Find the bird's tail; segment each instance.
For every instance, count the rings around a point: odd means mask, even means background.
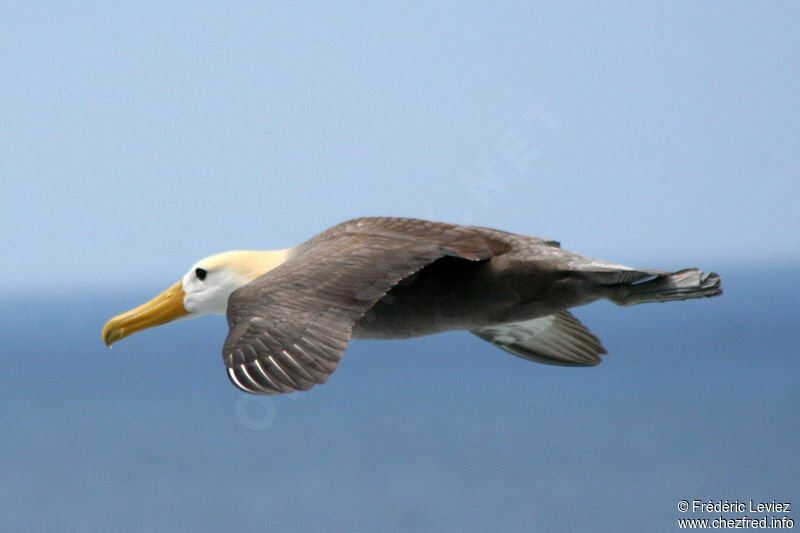
[[[616,304],[626,306],[654,302],[664,302],[696,298],[717,296],[722,293],[720,276],[714,272],[706,274],[694,267],[671,273],[661,273],[653,277],[639,281],[605,286],[609,290],[607,298]]]

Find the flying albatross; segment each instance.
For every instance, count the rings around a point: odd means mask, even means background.
[[[565,366],[592,366],[601,362],[599,355],[607,353],[596,337],[566,309],[604,299],[623,306],[721,295],[720,276],[693,268],[673,272],[637,269],[596,260],[561,249],[558,242],[491,229],[404,218],[360,218],[341,223],[294,247],[278,251],[234,251],[211,256],[196,263],[181,280],[156,298],[107,322],[101,334],[107,346],[137,331],[179,319],[211,313],[227,316],[229,330],[222,353],[229,379],[240,389],[254,394],[277,394],[308,389],[329,379],[351,339],[402,339],[453,330],[466,330],[510,353],[532,361]]]

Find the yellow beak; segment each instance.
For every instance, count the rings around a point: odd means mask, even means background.
[[[110,347],[113,343],[131,334],[144,329],[167,323],[189,313],[184,307],[183,302],[185,294],[182,288],[182,281],[180,281],[161,294],[148,302],[136,308],[121,314],[108,321],[103,328],[102,335],[105,344]]]

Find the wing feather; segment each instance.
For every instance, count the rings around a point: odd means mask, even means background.
[[[601,363],[599,355],[606,353],[599,340],[576,318],[565,310],[556,314],[527,321],[491,326],[472,331],[477,336],[510,353],[529,360],[546,364],[568,366],[592,366]]]
[[[514,236],[494,230],[437,223],[413,219],[369,218],[350,221],[331,228],[299,246],[289,260],[233,293],[229,299],[227,314],[230,331],[223,347],[223,359],[232,382],[243,391],[260,394],[275,394],[308,389],[314,385],[324,383],[337,366],[350,340],[353,326],[364,313],[399,282],[445,255],[470,260],[484,260],[508,252]]]

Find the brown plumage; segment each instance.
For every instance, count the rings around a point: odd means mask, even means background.
[[[398,218],[360,218],[337,225],[290,250],[284,262],[231,293],[226,314],[230,330],[223,348],[223,359],[232,383],[248,392],[270,394],[304,390],[325,381],[337,366],[351,338],[393,339],[426,335],[449,330],[465,329],[509,352],[533,361],[570,366],[586,366],[600,363],[599,354],[606,353],[598,339],[565,309],[604,298],[621,305],[714,296],[721,293],[719,276],[690,269],[674,272],[635,269],[588,258],[564,250],[555,242],[491,229]]]

